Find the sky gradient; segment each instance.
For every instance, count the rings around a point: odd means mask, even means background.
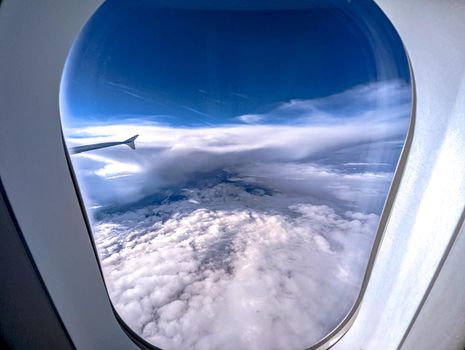
[[[295,99],[313,99],[339,93],[357,85],[392,79],[409,80],[408,65],[399,39],[394,31],[385,28],[377,34],[390,57],[379,58],[373,48],[378,43],[366,33],[368,24],[385,20],[375,6],[363,0],[352,5],[343,2],[307,9],[263,11],[258,10],[240,11],[173,9],[158,9],[149,1],[107,1],[84,28],[73,48],[66,67],[62,93],[67,115],[67,124],[86,122],[133,118],[143,115],[146,120],[168,125],[187,126],[215,125],[240,122],[238,115],[265,113],[280,104]],[[356,22],[364,13],[370,13],[369,23]],[[282,118],[281,122],[292,122],[291,118]]]

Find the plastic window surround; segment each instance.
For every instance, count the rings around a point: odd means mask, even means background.
[[[376,256],[377,249],[381,241],[381,237],[389,216],[389,212],[395,198],[396,191],[402,175],[402,171],[405,165],[409,148],[413,134],[414,118],[412,112],[410,124],[404,147],[392,183],[381,218],[375,241],[364,278],[361,291],[352,309],[340,325],[319,342],[309,349],[327,349],[337,342],[343,334],[345,334],[353,322],[356,315],[372,270],[372,265]],[[81,197],[77,181],[73,172],[70,159],[65,146],[63,135],[62,136],[62,145],[65,150],[68,168],[71,175],[75,193],[78,199],[79,206],[84,219],[90,242],[92,245],[102,280],[103,278],[92,235],[89,221],[86,214],[85,206]],[[156,347],[148,343],[142,339],[131,330],[118,315],[111,305],[115,316],[122,325],[124,330],[138,346],[156,349]],[[414,86],[412,75],[412,87]]]
[[[5,156],[5,152],[1,152],[2,158],[2,171],[2,179],[5,177],[7,181],[5,182],[10,182],[10,188],[7,188],[7,192],[10,196],[13,200],[13,205],[17,214],[20,218],[20,221],[22,225],[23,231],[26,231],[25,234],[27,236],[27,230],[30,223],[28,219],[24,219],[24,213],[21,213],[21,211],[24,211],[24,206],[22,207],[20,202],[22,201],[18,200],[17,201],[16,195],[11,196],[11,194],[15,194],[15,186],[11,184],[11,172],[10,175],[7,171],[3,172],[3,168],[4,163],[7,163],[7,161],[11,161],[11,159],[7,159],[5,162],[5,158],[2,157]],[[71,25],[65,26],[63,27],[67,27],[68,32],[67,33],[67,41],[65,40],[64,39],[65,45],[62,44],[62,46],[68,46],[69,47],[73,39],[73,33],[76,33],[78,28],[77,29],[79,20],[85,21],[86,14],[88,15],[92,13],[93,13],[92,9],[95,10],[97,4],[90,1],[88,2],[79,4],[77,8],[74,10],[77,10],[77,13],[82,14],[82,13],[87,11],[87,10],[91,9],[91,11],[89,11],[82,16],[79,17],[75,16],[76,22],[71,23],[73,24]],[[398,187],[399,186],[400,176],[401,178],[400,168],[405,165],[407,150],[406,152],[405,148],[401,158],[401,164],[403,164],[397,171],[394,183],[393,189],[391,189],[388,201],[388,204],[386,208],[391,207],[395,196],[394,195],[395,189],[394,187]],[[43,276],[48,274],[43,272],[47,269],[46,263],[44,266],[44,262],[40,260],[40,255],[37,251],[37,249],[32,249],[34,250],[33,255],[35,256],[36,260],[39,260],[41,266],[39,266],[39,268],[42,272]],[[52,10],[52,6],[50,4],[50,7],[45,9],[40,10],[36,4],[37,8],[30,9],[30,13],[35,13],[35,11],[45,13],[44,10]],[[387,214],[387,210],[386,209],[383,215],[382,221],[385,226],[386,223],[389,215]],[[66,52],[66,47],[59,47],[62,51],[60,55],[63,60],[62,60],[64,63],[64,57],[62,56],[66,55],[67,51]],[[53,291],[54,287],[53,288],[53,283],[50,283],[50,278],[46,276],[47,277],[45,278],[49,280],[47,284],[47,285],[53,292],[52,294],[57,294]],[[58,23],[51,21],[52,25],[50,25],[50,28],[46,28],[45,31],[53,29],[53,26],[59,25],[63,25],[63,23]],[[370,259],[370,268],[367,272],[367,276],[369,274],[372,269],[372,265],[374,256],[372,255]],[[73,12],[69,10],[73,7],[70,2],[68,10],[70,11],[66,13],[70,14],[68,18],[72,18],[72,16]],[[26,237],[28,244],[34,246],[34,241],[29,237]],[[9,27],[5,26],[5,20],[4,22],[3,20],[1,25],[3,30],[1,32],[5,33],[5,27],[7,28]],[[3,132],[2,134],[2,142],[8,141],[10,138],[7,137],[3,138],[4,134]],[[377,241],[376,243],[378,248],[381,241],[381,237],[377,237]],[[5,49],[5,42],[4,38],[2,38],[1,47]],[[412,135],[412,130],[413,125],[412,124],[411,129],[409,132],[409,138],[411,141]],[[54,298],[55,302],[59,304],[59,303],[63,301],[58,298]],[[51,11],[49,12],[52,14],[58,15],[62,15],[62,13],[58,13]],[[52,77],[55,79],[55,86],[58,79],[59,82],[59,74],[57,79],[57,76]],[[17,7],[12,9],[16,10],[21,7],[20,5],[16,5]],[[37,22],[32,21],[33,25],[37,25]],[[9,130],[8,125],[6,126],[4,130]],[[37,142],[36,138],[34,138],[32,143]],[[57,60],[55,60],[51,63],[56,64]],[[459,193],[463,192],[461,186]],[[65,310],[62,310],[60,306],[59,308],[60,312]],[[40,149],[39,148],[39,153],[44,150]],[[46,81],[45,77],[41,82]],[[354,310],[353,314],[355,314],[357,310]],[[69,325],[65,319],[65,324]],[[56,112],[54,116],[55,118],[57,117]],[[6,11],[2,11],[4,15]],[[7,25],[11,25],[11,23],[7,23]],[[4,98],[2,98],[2,102],[4,102]],[[76,338],[74,338],[75,344],[76,342]],[[24,39],[24,32],[22,38]],[[7,95],[1,94],[5,97]],[[83,7],[86,7],[85,11]],[[33,170],[32,173],[36,173]],[[10,7],[11,11],[12,7]],[[41,148],[45,148],[47,147],[43,147]],[[364,285],[365,287],[365,283],[364,281]],[[11,3],[10,1],[9,6]],[[453,85],[452,90],[454,87]],[[121,344],[120,346],[117,347],[121,347]],[[4,10],[3,7],[2,10]],[[44,28],[41,29],[44,30]],[[338,348],[338,346],[335,347]],[[75,12],[74,15],[76,14]],[[16,50],[19,51],[21,50]],[[415,58],[414,61],[415,63]],[[56,71],[56,66],[55,69]],[[56,134],[56,129],[55,132]],[[46,136],[41,136],[44,137]],[[56,156],[56,151],[55,154]],[[5,175],[6,172],[6,177]],[[123,344],[125,343],[124,341]]]

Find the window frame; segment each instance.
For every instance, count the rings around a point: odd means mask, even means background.
[[[128,340],[127,331],[112,308],[101,275],[94,249],[92,235],[85,223],[86,215],[70,172],[68,155],[64,148],[57,99],[62,68],[69,50],[80,28],[96,10],[102,0],[87,0],[80,2],[65,0],[58,5],[52,0],[24,3],[7,0],[2,2],[0,14],[0,52],[5,52],[0,67],[5,78],[1,86],[0,103],[8,118],[3,117],[0,132],[0,175],[7,195],[26,242],[56,309],[77,348],[98,348],[131,349],[147,345],[134,343],[138,338]],[[402,261],[387,261],[404,240],[394,234],[410,230],[407,224],[404,230],[397,230],[403,204],[397,202],[432,201],[418,188],[414,188],[412,193],[405,191],[404,178],[421,178],[421,169],[416,159],[407,161],[409,152],[422,147],[431,152],[442,140],[451,138],[449,130],[435,129],[436,117],[440,116],[448,125],[456,126],[458,116],[451,112],[447,97],[453,98],[459,95],[463,72],[460,65],[445,72],[435,65],[449,64],[448,57],[452,56],[455,64],[465,57],[448,46],[440,53],[427,48],[439,41],[438,37],[424,38],[408,23],[426,14],[437,21],[432,24],[440,24],[439,13],[434,17],[435,6],[430,2],[413,0],[405,4],[392,4],[385,0],[378,0],[383,10],[392,18],[408,49],[416,75],[416,84],[421,100],[414,96],[411,124],[399,165],[390,190],[360,293],[355,306],[340,326],[327,338],[328,342],[314,345],[315,349],[326,349],[334,345],[348,331],[343,340],[347,343],[335,345],[336,350],[348,343],[367,344],[370,336],[370,345],[377,344],[379,348],[396,341],[401,347],[418,315],[405,312],[402,321],[409,322],[409,328],[390,333],[392,341],[370,332],[365,322],[377,320],[374,315],[370,321],[361,301],[369,296],[372,307],[376,287],[380,288],[381,269],[391,264],[415,270],[420,263],[428,263],[428,276],[422,277],[420,289],[406,300],[410,309],[419,311],[458,235],[463,221],[463,203],[454,197],[448,209],[449,225],[437,227],[442,239],[434,242],[439,247],[425,253],[422,262],[403,251]],[[461,39],[459,22],[452,21],[451,27],[436,28],[444,33],[458,46]],[[465,14],[465,7],[448,0],[446,13]],[[86,296],[80,295],[76,289],[79,281],[89,283]],[[430,146],[423,130],[430,127],[435,141]],[[392,320],[399,314],[398,310],[387,310],[384,319]],[[368,290],[368,278],[376,275],[378,285]],[[438,61],[431,62],[425,57],[428,53],[436,57]],[[34,113],[40,114],[43,125],[34,120]],[[420,133],[413,134],[416,123],[420,123]],[[439,179],[427,183],[437,189]],[[40,164],[34,162],[35,157],[43,157],[44,162]],[[436,160],[432,155],[428,165],[434,166]],[[396,287],[407,291],[411,286],[400,285]],[[465,168],[455,175],[465,177]],[[422,118],[414,123],[417,110]],[[435,93],[442,97],[437,101],[432,99]],[[430,339],[434,336],[433,332],[424,338]],[[461,186],[457,191],[462,195],[463,191]],[[436,80],[431,82],[432,71]],[[414,230],[415,239],[420,234]],[[395,214],[394,223],[389,219]],[[47,197],[47,209],[43,204]],[[363,313],[363,318],[355,316]]]

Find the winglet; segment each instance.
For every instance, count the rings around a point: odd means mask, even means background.
[[[132,149],[135,149],[135,141],[134,143],[135,139],[139,136],[138,134],[124,141],[123,143],[127,145]]]

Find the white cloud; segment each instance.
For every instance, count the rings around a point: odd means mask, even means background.
[[[261,114],[249,114],[239,117],[241,121],[256,123],[261,121],[268,123],[284,122],[289,124],[310,123],[314,125],[324,125],[344,122],[353,118],[371,123],[375,120],[378,122],[382,120],[392,120],[405,117],[410,113],[411,86],[400,80],[390,80],[361,85],[333,95],[314,99],[294,99],[280,104],[269,112]]]
[[[334,168],[311,163],[271,163],[263,164],[258,162],[235,169],[241,174],[248,174],[242,181],[263,185],[279,193],[285,193],[287,198],[300,202],[310,200],[314,203],[327,204],[339,209],[351,207],[358,210],[380,212],[393,175],[393,172],[371,171],[346,173]]]
[[[137,149],[133,151],[123,146],[93,151],[92,162],[84,164],[77,156],[72,156],[76,163],[80,163],[78,173],[84,174],[82,181],[91,181],[103,189],[97,194],[91,194],[96,205],[105,201],[130,202],[168,186],[176,186],[186,181],[194,174],[225,168],[245,171],[260,162],[263,173],[269,172],[268,167],[279,163],[283,169],[296,163],[307,164],[318,163],[319,159],[330,159],[334,162],[338,159],[340,171],[350,171],[346,164],[366,164],[369,172],[371,166],[386,163],[394,165],[408,127],[410,102],[408,89],[398,82],[387,82],[356,88],[337,95],[315,100],[293,100],[278,107],[266,115],[254,115],[248,122],[258,122],[260,118],[277,121],[276,116],[291,112],[306,121],[297,125],[283,123],[267,124],[241,124],[212,127],[187,128],[163,126],[152,124],[127,123],[85,127],[71,130],[74,135],[96,135],[88,139],[76,138],[67,139],[69,143],[80,144],[123,140],[133,134],[141,134],[136,141]],[[322,110],[328,109],[329,101],[336,105],[334,113]],[[350,108],[338,107],[338,101],[346,101]],[[110,189],[105,179],[114,179]],[[312,114],[315,106],[321,110],[316,114]],[[347,118],[340,117],[345,113],[349,114]],[[385,169],[386,174],[393,169]],[[91,177],[100,176],[102,180]],[[89,167],[94,170],[85,172]],[[113,135],[104,137],[98,135]]]
[[[243,122],[248,124],[252,124],[260,122],[264,117],[263,115],[253,114],[248,114],[246,115],[242,115],[238,117],[239,120]]]
[[[109,179],[111,179],[124,176],[128,176],[135,173],[141,172],[141,167],[137,164],[133,164],[126,162],[120,162],[111,158],[108,158],[103,156],[90,153],[82,153],[76,156],[79,157],[85,158],[101,163],[104,166],[93,172],[97,175]]]
[[[331,207],[306,204],[295,204],[287,208],[288,214],[262,205],[267,204],[265,199],[258,199],[254,209],[244,208],[244,203],[252,203],[254,196],[235,188],[235,194],[226,201],[213,200],[198,210],[186,201],[151,207],[111,216],[95,226],[96,243],[102,260],[102,266],[112,301],[120,315],[131,328],[148,341],[165,349],[279,349],[300,350],[310,346],[334,328],[348,312],[357,294],[378,221],[378,216],[352,212],[337,214]],[[212,191],[220,191],[219,195],[203,194],[205,198],[224,198],[224,184]],[[159,218],[161,213],[168,213],[164,221]],[[197,198],[202,196],[202,190],[197,190]]]

